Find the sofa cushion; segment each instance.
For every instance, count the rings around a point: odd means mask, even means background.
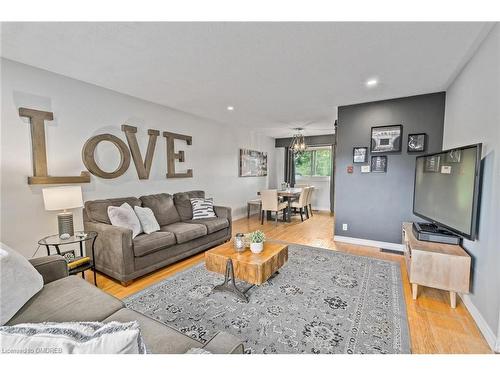
[[[164,193],[160,194],[156,194],[144,196],[140,197],[144,207],[150,208],[153,212],[160,226],[162,226],[178,222],[181,220],[174,203],[173,197],[169,194]]]
[[[174,194],[174,199],[175,205],[182,221],[192,220],[193,214],[192,205],[190,199],[193,198],[205,198],[205,192],[200,190],[194,190],[196,191],[191,191],[178,193]]]
[[[125,308],[123,308],[105,319],[105,323],[113,321],[123,322],[138,321],[140,328],[142,337],[146,346],[148,353],[159,354],[183,354],[189,349],[195,347],[202,347],[201,343],[187,336],[172,328],[135,311]]]
[[[101,321],[120,309],[124,306],[120,300],[112,296],[107,294],[81,278],[80,276],[70,276],[52,282],[44,286],[42,290],[30,299],[6,325],[12,325],[29,322],[33,323],[48,322],[87,321]]]
[[[171,246],[176,244],[176,238],[174,234],[170,232],[165,231],[161,232],[155,232],[148,234],[142,234],[133,239],[133,250],[136,257],[140,257],[155,251]]]
[[[141,201],[137,198],[133,197],[127,197],[123,198],[119,198],[99,200],[89,201],[85,202],[85,212],[88,218],[92,221],[101,222],[101,223],[112,224],[108,216],[108,206],[115,206],[119,207],[124,203],[128,203],[132,208],[136,206],[140,206],[142,205]]]
[[[225,218],[216,218],[218,217],[214,218],[199,219],[187,221],[186,223],[191,223],[202,224],[206,226],[208,234],[213,233],[218,231],[229,227],[229,223],[227,219]]]
[[[207,235],[207,226],[200,224],[196,224],[181,222],[170,224],[171,225],[162,226],[160,230],[163,232],[170,232],[174,233],[178,244],[184,243],[197,238]]]

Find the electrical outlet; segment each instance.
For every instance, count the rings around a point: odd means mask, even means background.
[[[348,229],[348,224],[344,223],[343,225],[342,223],[342,229],[343,231],[347,231]]]

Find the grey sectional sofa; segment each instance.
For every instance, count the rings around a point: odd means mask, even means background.
[[[215,206],[216,218],[192,220],[192,210],[190,198],[205,197],[204,191],[190,191],[171,195],[166,193],[143,196],[139,198],[131,197],[89,201],[85,202],[83,214],[85,231],[98,231],[95,250],[95,264],[97,270],[117,280],[126,285],[134,279],[217,245],[227,241],[231,238],[231,209],[227,207]],[[132,207],[136,206],[149,207],[153,212],[160,226],[160,231],[149,234],[141,234],[132,240],[132,230],[111,225],[107,212],[108,206],[119,206],[125,202],[129,203]]]
[[[103,292],[78,276],[69,276],[66,262],[62,256],[54,255],[29,260],[43,277],[45,286],[23,306],[6,325],[13,325],[23,323],[84,321],[117,321],[121,322],[138,321],[145,344],[149,353],[176,354],[182,354],[191,348],[203,348],[213,353],[243,353],[243,346],[240,340],[228,333],[220,332],[207,342],[202,343],[166,325],[137,312],[126,308],[122,301]]]

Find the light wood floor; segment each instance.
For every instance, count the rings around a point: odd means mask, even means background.
[[[410,330],[412,353],[491,353],[490,349],[471,316],[461,301],[457,299],[457,309],[452,309],[449,305],[449,294],[438,290],[424,287],[419,288],[419,295],[417,300],[413,301],[411,297],[411,289],[403,256],[392,254],[382,253],[376,248],[333,242],[333,217],[328,213],[316,213],[313,217],[301,223],[299,216],[294,216],[291,223],[283,223],[265,222],[263,226],[259,222],[256,215],[248,219],[241,219],[233,222],[233,233],[240,232],[247,232],[259,229],[264,230],[268,239],[284,241],[329,249],[359,255],[368,256],[400,262]],[[205,253],[202,253],[148,275],[137,280],[128,287],[124,287],[119,283],[103,275],[98,275],[97,279],[99,287],[105,291],[119,298],[123,298],[139,291],[178,272],[203,261]],[[87,273],[86,278],[92,283],[91,273]]]

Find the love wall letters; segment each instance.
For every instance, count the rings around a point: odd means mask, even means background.
[[[96,176],[107,179],[117,178],[125,173],[130,166],[131,156],[135,166],[139,179],[149,179],[157,139],[160,134],[159,130],[148,129],[149,138],[145,158],[142,157],[136,137],[137,128],[129,125],[122,125],[121,129],[125,134],[128,145],[122,140],[113,134],[101,134],[92,137],[85,142],[82,149],[82,160],[88,171],[82,171],[80,176],[48,176],[45,131],[45,121],[53,121],[53,113],[25,108],[19,108],[19,116],[29,118],[30,123],[32,146],[33,176],[28,177],[28,184],[53,184],[76,183],[90,183],[90,173]],[[176,173],[175,168],[175,160],[182,162],[186,161],[184,151],[175,152],[174,143],[175,139],[186,141],[187,145],[192,145],[192,137],[164,131],[162,135],[166,138],[167,156],[167,178],[184,178],[193,176],[193,170],[189,169],[183,173]],[[104,141],[112,143],[120,153],[120,162],[116,170],[109,172],[104,171],[97,163],[95,159],[95,151],[99,143]]]

